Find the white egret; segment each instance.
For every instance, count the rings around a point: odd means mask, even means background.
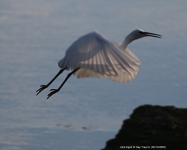
[[[46,88],[65,70],[72,70],[58,89],[50,89],[51,93],[49,93],[47,99],[51,96],[59,91],[71,75],[74,74],[77,78],[94,77],[99,77],[97,78],[104,77],[110,79],[116,82],[126,82],[134,79],[139,69],[140,62],[136,56],[129,50],[127,48],[130,43],[135,40],[143,37],[150,36],[158,38],[161,38],[161,35],[147,32],[137,29],[133,31],[128,35],[127,35],[123,43],[113,42],[108,41],[106,37],[101,34],[97,32],[92,32],[77,39],[67,50],[64,57],[58,63],[58,67],[62,68],[52,80],[46,85],[41,85],[37,91],[37,95]]]

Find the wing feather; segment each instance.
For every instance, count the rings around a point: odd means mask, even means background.
[[[140,63],[137,57],[128,51],[123,51],[119,49],[116,45],[109,41],[102,35],[96,32],[93,32],[83,36],[74,42],[67,50],[64,58],[60,60],[58,64],[60,68],[65,68],[66,66],[68,70],[71,69],[71,70],[78,67],[82,68],[78,70],[75,74],[78,78],[91,77],[101,77],[103,76],[112,80],[116,82],[126,82],[132,80],[136,75],[138,70],[138,66]]]

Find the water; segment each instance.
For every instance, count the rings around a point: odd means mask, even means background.
[[[6,1],[0,0],[0,99],[0,149],[5,150],[52,150],[59,150],[63,149],[76,150],[94,150],[103,148],[107,140],[113,138],[118,130],[121,126],[123,120],[127,118],[137,106],[145,104],[160,105],[174,105],[177,107],[187,107],[186,96],[187,98],[187,57],[186,42],[187,36],[186,31],[187,19],[186,1],[146,1],[142,2],[118,1],[94,1],[90,2],[82,0],[78,1],[60,1],[34,0],[30,1],[18,0],[16,1],[12,0]],[[64,55],[65,51],[73,41],[82,35],[94,30],[98,31],[105,35],[110,40],[115,40],[121,42],[127,34],[137,28],[151,32],[160,34],[164,37],[161,39],[151,38],[146,38],[133,42],[129,47],[138,57],[142,63],[137,77],[129,83],[121,84],[105,79],[90,78],[77,80],[76,77],[71,77],[59,93],[52,96],[49,100],[45,100],[50,90],[46,90],[36,97],[35,92],[41,84],[46,84],[59,70],[57,63]],[[65,72],[52,84],[50,88],[57,88],[69,72]]]

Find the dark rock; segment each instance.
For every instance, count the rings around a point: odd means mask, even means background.
[[[158,106],[145,105],[137,108],[134,111],[130,117],[130,119],[124,120],[122,127],[119,132],[116,136],[115,139],[112,139],[107,142],[106,147],[102,150],[117,150],[128,149],[126,146],[133,146],[128,150],[139,149],[135,146],[140,146],[140,150],[141,149],[146,149],[142,147],[141,146],[150,146],[150,150],[152,145],[153,146],[166,146],[166,149],[173,150],[187,150],[187,109],[180,109],[173,106],[164,106],[166,107]],[[165,148],[161,147],[161,148],[156,147],[153,149],[157,150],[160,149],[164,150]],[[123,148],[121,147],[120,149],[120,146],[124,146]],[[135,147],[136,148],[133,148],[134,145]]]

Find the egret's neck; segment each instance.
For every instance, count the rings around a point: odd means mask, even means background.
[[[139,35],[135,34],[134,35],[134,31],[128,35],[125,39],[123,43],[119,46],[120,49],[125,50],[131,42],[138,39],[144,37],[142,35],[138,34]]]
[[[125,50],[128,46],[133,40],[130,40],[132,39],[127,37],[129,36],[127,36],[124,41],[119,47],[120,49]]]

